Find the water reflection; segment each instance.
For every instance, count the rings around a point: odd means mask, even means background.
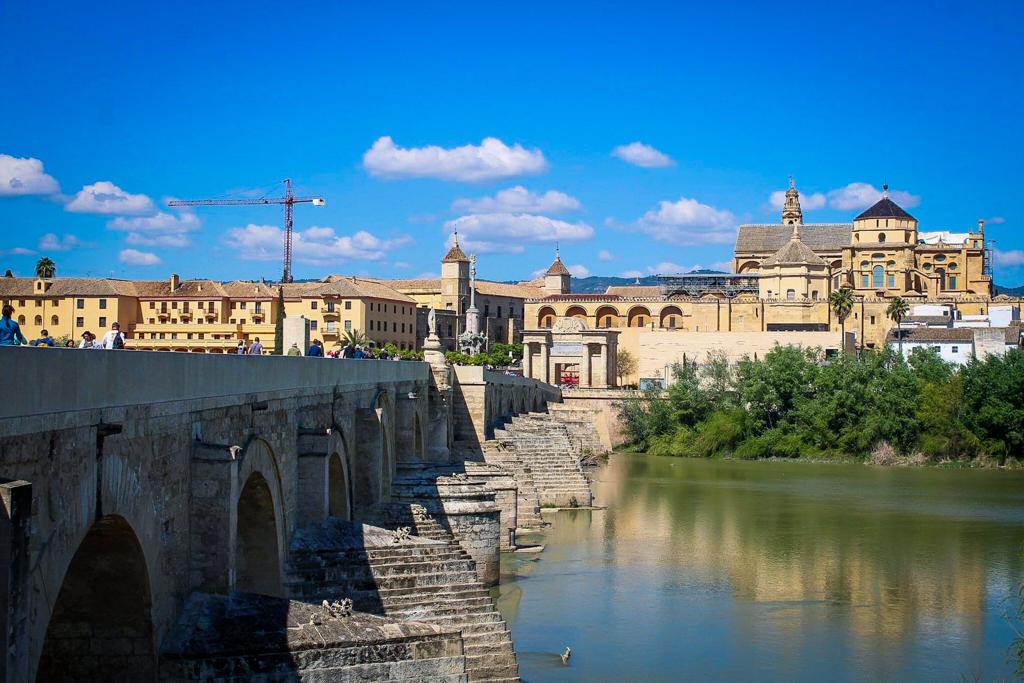
[[[525,680],[957,680],[962,676],[995,681],[1011,671],[1005,653],[1013,634],[1002,617],[1003,602],[1021,581],[1024,540],[1024,473],[887,469],[858,466],[725,462],[620,456],[601,472],[595,494],[607,511],[559,513],[544,539],[548,549],[538,558],[508,557],[505,570],[515,576],[502,587],[501,608],[511,622]],[[552,665],[546,657],[569,644],[575,652],[570,668]]]

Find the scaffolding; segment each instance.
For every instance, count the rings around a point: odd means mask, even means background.
[[[694,274],[658,275],[660,293],[663,298],[669,298],[675,296],[698,297],[708,294],[718,294],[730,298],[747,293],[758,294],[759,288],[758,282],[759,276],[755,274]]]

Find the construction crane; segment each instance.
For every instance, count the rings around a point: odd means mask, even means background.
[[[293,192],[291,179],[284,179],[286,189],[284,197],[247,199],[210,199],[188,200],[173,200],[166,202],[169,207],[260,205],[279,204],[284,204],[285,227],[282,283],[293,282],[292,271],[293,212],[293,204],[309,203],[315,206],[324,206],[326,202],[324,198],[318,197],[295,196]]]

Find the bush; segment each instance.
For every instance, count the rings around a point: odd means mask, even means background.
[[[745,440],[738,445],[735,452],[735,457],[747,460],[773,458],[771,457],[794,458],[807,454],[811,450],[806,447],[799,436],[793,433],[787,433],[784,429],[776,428]]]

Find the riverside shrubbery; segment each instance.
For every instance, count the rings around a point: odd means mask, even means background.
[[[1003,461],[1024,456],[1024,352],[1017,350],[971,362],[959,369],[942,361],[933,350],[915,349],[906,361],[891,351],[842,354],[824,361],[819,351],[778,346],[761,359],[745,359],[731,367],[723,354],[709,356],[705,362],[674,366],[674,381],[666,392],[650,392],[618,404],[621,421],[634,447],[656,455],[700,457],[726,456],[746,459],[810,457],[815,458],[886,456],[894,452],[898,458],[965,460],[982,457]]]

